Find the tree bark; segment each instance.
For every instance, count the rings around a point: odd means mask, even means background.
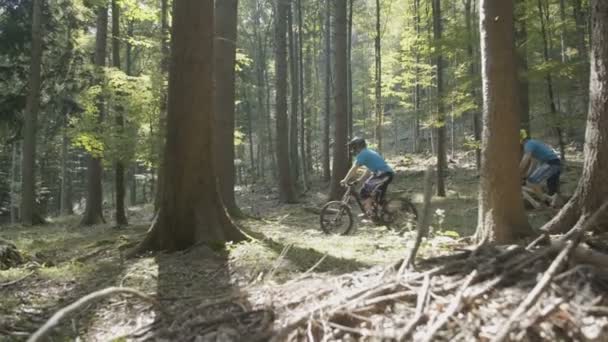
[[[60,215],[69,215],[73,214],[71,195],[71,185],[70,172],[68,164],[69,156],[69,140],[67,134],[67,112],[64,118],[64,126],[62,130],[61,167],[61,179],[60,202]]]
[[[88,226],[100,223],[105,223],[103,216],[102,199],[103,195],[102,188],[102,168],[100,156],[89,154],[88,158],[87,177],[87,186],[86,205],[84,214],[80,224],[83,226]],[[98,82],[102,82],[103,73],[101,69],[105,67],[108,18],[108,10],[106,6],[98,8],[97,17],[96,40],[94,62],[98,68],[99,76]],[[97,105],[99,113],[99,124],[103,121],[105,114],[105,105],[103,99],[100,98]]]
[[[515,33],[515,37],[517,49],[518,85],[521,110],[521,127],[530,133],[530,115],[529,92],[528,70],[527,53],[528,40],[526,16],[525,0],[517,0],[516,5],[516,21],[515,25],[516,29]]]
[[[12,158],[11,175],[10,188],[11,194],[10,198],[11,200],[10,211],[11,223],[14,224],[19,221],[19,209],[20,203],[17,202],[18,196],[18,184],[20,181],[20,174],[19,165],[21,160],[19,152],[19,143],[16,139],[12,144]]]
[[[347,55],[346,36],[347,30],[346,13],[347,11],[346,0],[334,0],[334,12],[335,18],[334,22],[335,62],[335,122],[332,174],[330,186],[330,192],[329,197],[333,200],[340,198],[343,192],[340,182],[346,174],[348,170],[347,131],[347,69],[346,65]]]
[[[174,0],[174,23],[172,29],[172,42],[168,100],[167,135],[165,152],[165,179],[163,183],[161,205],[156,218],[146,238],[134,252],[138,253],[149,249],[158,250],[182,250],[200,242],[215,244],[246,239],[244,235],[234,226],[223,205],[214,177],[216,173],[213,146],[214,112],[213,68],[214,8],[212,0]]]
[[[287,45],[286,36],[288,27],[286,22],[289,8],[289,0],[277,0],[277,9],[275,19],[275,34],[276,92],[276,112],[277,160],[279,172],[279,198],[282,203],[292,203],[296,201],[293,181],[290,172],[289,137],[288,130],[287,105],[287,98],[286,94],[287,86]]]
[[[417,43],[415,47],[415,57],[416,63],[414,72],[415,74],[414,104],[415,108],[415,116],[413,140],[413,153],[420,153],[420,132],[421,102],[420,98],[421,96],[420,73],[420,49]],[[421,21],[420,16],[420,0],[414,0],[414,7],[416,42],[418,42],[420,38],[421,29],[420,24]]]
[[[590,62],[590,103],[586,126],[583,173],[579,181],[578,186],[572,198],[554,218],[541,229],[551,232],[566,232],[576,224],[581,224],[597,211],[606,200],[605,196],[608,191],[608,184],[605,180],[608,175],[608,146],[605,142],[608,136],[608,2],[601,0],[591,0],[591,9],[592,40]],[[605,231],[605,216],[603,221],[596,226]]]
[[[475,64],[476,60],[473,45],[473,41],[474,37],[473,33],[471,0],[466,0],[465,7],[466,24],[468,37],[467,48],[467,55],[470,61],[469,68],[469,75],[473,80],[476,76],[476,69]],[[471,114],[474,138],[477,144],[481,144],[481,130],[480,115],[478,110],[473,110]],[[481,166],[481,149],[476,146],[475,150],[477,171]],[[470,94],[477,108],[477,94],[476,89],[474,86],[470,88]]]
[[[117,226],[126,226],[128,223],[125,207],[125,197],[126,193],[125,184],[125,170],[124,161],[119,157],[115,164],[115,192],[116,196],[115,205],[115,220]],[[117,0],[112,0],[112,58],[113,66],[118,69],[121,69],[120,56],[120,9],[116,1]],[[116,124],[121,135],[123,134],[124,120],[122,112],[123,108],[115,105]]]
[[[21,223],[25,225],[32,225],[38,223],[36,209],[36,178],[35,174],[36,162],[36,141],[37,119],[40,102],[41,68],[42,50],[42,0],[32,0],[32,33],[31,54],[29,76],[29,91],[27,96],[23,129],[22,158],[22,166],[21,205],[20,215]]]
[[[217,166],[217,177],[221,196],[225,206],[232,216],[237,216],[241,215],[236,203],[234,190],[235,180],[235,172],[234,161],[235,157],[234,146],[235,114],[235,67],[236,53],[238,0],[223,0],[215,2],[215,41],[214,51],[215,101],[215,118],[214,141],[215,162]]]
[[[524,212],[521,188],[518,175],[519,149],[519,110],[517,86],[514,38],[513,1],[491,0],[480,0],[480,22],[482,65],[482,85],[484,101],[483,118],[482,160],[479,205],[479,214],[476,238],[480,241],[507,243],[532,233],[531,229]]]
[[[381,152],[383,147],[382,142],[383,109],[382,98],[382,67],[381,44],[380,1],[376,0],[376,26],[375,49],[375,99],[376,103],[375,108],[376,120],[375,135],[378,152]]]
[[[303,58],[304,60],[303,47],[303,21],[301,0],[297,0],[298,32],[297,38],[298,44],[298,70],[300,111],[300,153],[301,159],[299,164],[301,165],[302,182],[305,189],[307,188],[309,183],[306,163],[307,163],[305,142],[306,126],[306,122],[305,117],[308,113],[305,107],[304,71]]]
[[[297,37],[294,32],[293,7],[293,1],[290,1],[287,14],[287,30],[289,42],[289,53],[291,96],[291,109],[289,119],[289,143],[290,171],[291,177],[295,183],[299,178],[298,143],[298,118],[299,96],[298,58]]]
[[[348,19],[347,42],[347,88],[348,118],[348,137],[351,138],[353,137],[353,101],[352,97],[353,93],[352,82],[352,55],[353,15],[353,6],[354,0],[349,0],[348,11]]]
[[[445,184],[444,185],[445,172],[447,164],[446,147],[445,108],[444,110],[443,91],[443,59],[441,43],[442,36],[441,13],[441,0],[433,0],[433,26],[434,40],[438,50],[435,63],[436,67],[437,83],[437,131],[437,196],[444,197],[446,196]]]
[[[322,156],[322,166],[323,172],[322,177],[324,181],[329,181],[331,176],[330,165],[330,113],[331,109],[330,105],[331,93],[331,34],[331,5],[331,0],[326,0],[325,21],[325,75],[325,111],[323,121],[323,133]]]

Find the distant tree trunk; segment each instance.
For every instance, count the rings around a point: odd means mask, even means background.
[[[125,209],[125,197],[126,193],[125,184],[125,169],[124,162],[119,155],[119,157],[115,164],[115,191],[116,195],[115,206],[115,218],[117,226],[123,226],[128,225],[128,222]],[[112,0],[112,58],[113,66],[118,69],[121,69],[120,56],[120,9],[116,1],[117,0]],[[121,107],[115,106],[116,123],[121,135],[123,133],[124,119],[122,114],[123,108]]]
[[[382,152],[382,135],[383,115],[382,92],[382,68],[381,45],[380,0],[376,0],[376,26],[375,49],[375,82],[376,120],[375,135],[378,151]]]
[[[213,131],[214,113],[213,66],[214,8],[212,0],[199,0],[195,1],[175,0],[172,36],[171,64],[169,81],[167,131],[166,147],[164,152],[165,164],[165,179],[163,183],[161,205],[156,218],[146,238],[134,252],[138,253],[147,250],[182,250],[198,243],[222,243],[228,241],[240,241],[245,239],[244,235],[233,225],[223,205],[215,179],[215,162],[213,156]]]
[[[562,161],[565,161],[565,143],[564,143],[561,125],[559,122],[559,117],[556,106],[552,76],[551,72],[547,72],[545,78],[547,85],[547,90],[549,99],[550,111],[553,120],[555,121],[553,125],[558,141]],[[550,60],[546,27],[545,15],[543,13],[542,0],[537,0],[541,26],[541,33],[543,41],[543,54],[545,63],[548,63]]]
[[[518,166],[520,152],[518,134],[519,126],[516,69],[514,39],[513,2],[498,0],[480,0],[480,19],[483,93],[484,99],[481,179],[480,186],[478,225],[476,235],[477,241],[507,243],[533,232],[524,213]]]
[[[23,225],[30,225],[41,223],[39,216],[36,212],[36,179],[35,175],[37,118],[40,102],[42,43],[42,0],[32,0],[32,35],[31,54],[29,76],[28,82],[29,86],[25,111],[23,134],[22,168],[21,203],[20,217]]]
[[[332,174],[330,186],[330,199],[337,199],[342,196],[343,190],[339,183],[346,174],[348,170],[347,133],[347,68],[346,64],[347,58],[346,33],[347,29],[346,14],[347,11],[346,0],[334,0],[334,12],[335,18],[334,22],[335,62],[335,124],[333,154],[333,161]]]
[[[130,193],[130,204],[132,205],[136,205],[137,203],[137,176],[136,178],[137,170],[137,166],[136,164],[131,167],[131,172]]]
[[[302,180],[304,188],[307,188],[309,183],[306,163],[307,163],[305,143],[306,124],[305,116],[309,113],[305,108],[305,103],[304,74],[304,70],[303,61],[304,57],[303,52],[303,34],[304,36],[303,28],[302,7],[301,0],[297,0],[298,30],[298,63],[299,61],[298,70],[300,109],[300,149],[301,163],[300,161],[301,168]]]
[[[80,224],[84,226],[94,225],[100,223],[105,223],[103,216],[102,199],[103,195],[102,186],[102,167],[100,158],[91,154],[88,156],[87,179],[87,188],[86,205],[84,214]],[[97,19],[95,56],[94,60],[95,64],[98,68],[100,78],[98,82],[102,82],[101,68],[105,67],[108,18],[108,10],[106,6],[98,8]],[[99,122],[101,123],[105,115],[105,105],[103,99],[98,99]]]
[[[465,5],[465,10],[467,33],[468,37],[467,42],[467,55],[469,59],[469,75],[472,79],[475,78],[476,74],[475,62],[476,60],[473,48],[473,37],[474,39],[472,24],[472,11],[471,0],[466,0]],[[475,141],[477,144],[481,144],[481,129],[480,116],[478,111],[476,108],[471,114],[473,126],[473,132]],[[475,150],[477,171],[481,166],[481,149],[477,146]],[[472,98],[475,104],[477,104],[477,95],[475,87],[471,87],[470,95]]]
[[[529,92],[528,70],[527,53],[528,39],[526,17],[526,5],[525,0],[517,0],[516,5],[516,26],[515,37],[517,49],[518,82],[519,95],[521,110],[521,128],[525,129],[530,133],[530,115]]]
[[[608,159],[608,145],[605,141],[608,137],[608,90],[608,3],[604,0],[591,0],[591,18],[592,32],[590,84],[590,103],[586,126],[583,173],[579,181],[577,189],[571,199],[553,219],[541,229],[551,232],[566,232],[575,225],[579,226],[583,224],[606,202],[608,169],[605,164]],[[606,221],[604,216],[603,221],[596,224],[599,230],[606,231]]]
[[[235,157],[234,146],[235,116],[235,71],[237,28],[237,19],[238,0],[224,0],[215,2],[215,33],[214,50],[215,106],[214,153],[220,193],[225,206],[232,216],[237,216],[241,215],[236,203],[234,190],[235,182],[235,170],[234,161]]]
[[[352,40],[353,30],[352,32],[353,24],[353,6],[354,0],[349,0],[348,11],[348,19],[347,42],[347,88],[348,118],[348,137],[351,138],[353,137],[353,101],[352,97],[353,93],[352,84]]]
[[[581,0],[573,0],[573,14],[576,25],[576,37],[579,60],[585,64],[582,65],[587,65],[589,58],[586,42],[586,38],[587,36],[585,30],[586,26],[586,19],[582,9]],[[584,68],[584,77],[577,77],[580,81],[580,89],[583,90],[580,95],[582,99],[583,108],[587,111],[589,98],[587,90],[589,83],[588,69]]]
[[[21,160],[19,153],[19,143],[16,139],[12,144],[11,180],[10,185],[10,189],[11,193],[10,197],[11,201],[10,213],[11,219],[11,223],[14,224],[19,221],[19,207],[20,203],[17,202],[18,196],[18,185],[20,182],[20,172],[19,167]]]
[[[291,114],[289,117],[289,142],[290,170],[291,176],[294,182],[299,180],[298,143],[298,117],[299,95],[298,62],[298,57],[297,38],[294,33],[293,6],[292,7],[293,1],[290,0],[287,15],[287,30],[289,42],[290,84],[291,82]]]
[[[287,112],[287,98],[286,94],[287,86],[287,45],[286,36],[288,27],[286,22],[289,8],[289,0],[277,0],[277,7],[275,19],[275,43],[276,55],[275,59],[276,67],[276,114],[277,158],[279,173],[279,197],[281,202],[286,203],[291,203],[295,202],[295,192],[292,178],[290,172],[289,142]]]
[[[440,50],[437,54],[435,65],[436,63],[437,83],[437,126],[437,173],[437,196],[444,197],[446,196],[444,180],[447,163],[446,149],[445,116],[443,93],[443,57],[440,44],[441,44],[442,35],[441,12],[441,0],[433,0],[433,28],[435,45],[436,44],[440,46],[436,47]]]
[[[331,7],[330,5],[332,0],[326,0],[325,21],[325,75],[325,111],[323,121],[323,133],[322,156],[322,167],[323,171],[322,178],[325,181],[329,181],[331,176],[330,167],[330,114],[331,108],[330,104],[331,94],[331,17]]]
[[[167,90],[165,83],[169,68],[170,49],[169,14],[169,7],[168,0],[161,0],[160,10],[161,32],[161,58],[160,63],[161,83],[160,94],[159,117],[159,132],[160,142],[158,148],[158,160],[159,162],[155,197],[154,202],[154,211],[157,212],[160,205],[160,190],[162,186],[164,172],[163,171],[164,167],[162,163],[164,159],[162,155],[164,149],[166,128],[167,108]],[[132,36],[132,22],[130,22],[130,32],[129,36]],[[127,63],[130,64],[130,53],[127,54]],[[127,43],[128,51],[130,51],[130,44]]]
[[[416,43],[415,50],[415,57],[416,61],[415,70],[415,76],[414,84],[415,82],[414,96],[415,116],[413,140],[413,153],[420,153],[420,146],[419,142],[420,138],[420,120],[421,102],[420,97],[421,97],[420,74],[420,49]],[[416,35],[416,42],[418,42],[420,38],[421,27],[420,26],[420,0],[414,0],[415,29]]]
[[[66,121],[62,130],[61,167],[61,180],[60,203],[60,215],[69,215],[73,214],[72,202],[71,197],[71,189],[70,182],[71,184],[70,173],[68,164],[69,156],[69,152],[68,148],[69,144],[69,140],[67,134],[67,113],[63,121]]]

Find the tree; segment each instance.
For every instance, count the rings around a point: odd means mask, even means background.
[[[330,166],[330,113],[331,109],[330,104],[330,100],[332,95],[331,82],[331,24],[331,0],[326,0],[325,21],[325,71],[324,78],[325,82],[324,107],[325,108],[323,120],[322,167],[323,173],[321,178],[325,181],[329,181],[331,177]]]
[[[475,62],[476,60],[473,45],[473,36],[471,0],[466,0],[465,5],[465,17],[467,32],[467,56],[470,60],[469,63],[469,76],[473,79],[476,74],[476,66]],[[471,114],[472,118],[474,139],[478,145],[481,141],[481,128],[479,114],[476,108]],[[481,152],[478,146],[475,147],[476,160],[476,164],[478,171],[481,165]],[[477,95],[476,88],[471,87],[471,96],[476,104]]]
[[[42,18],[42,0],[33,0],[32,5],[32,36],[31,53],[29,77],[29,91],[27,96],[24,123],[23,134],[22,175],[21,211],[20,215],[22,224],[29,225],[40,223],[40,219],[37,215],[36,210],[36,179],[35,175],[36,141],[36,133],[37,119],[40,102],[41,68],[42,48],[42,34],[41,30],[42,26],[41,22]]]
[[[605,105],[608,101],[608,2],[601,0],[591,0],[591,27],[592,41],[590,57],[590,102],[586,125],[583,172],[574,195],[556,216],[541,229],[550,232],[565,232],[575,225],[579,226],[585,223],[601,206],[606,200],[605,196],[608,191],[608,185],[606,181],[608,174],[606,163],[608,159],[608,144],[604,143],[608,136],[608,109]]]
[[[163,184],[159,212],[146,238],[134,252],[141,252],[149,249],[158,250],[181,250],[200,242],[213,243],[223,243],[227,241],[242,241],[245,237],[232,223],[224,208],[215,180],[215,162],[213,154],[214,107],[213,74],[213,26],[213,0],[174,0],[174,20],[172,29],[171,62],[169,78],[168,107],[166,146],[164,152],[165,178]]]
[[[237,206],[234,193],[235,177],[235,170],[234,161],[235,157],[234,146],[235,116],[235,71],[237,28],[237,16],[238,0],[225,0],[215,2],[215,42],[214,51],[215,105],[215,127],[214,132],[215,160],[217,167],[217,175],[220,192],[224,204],[231,215],[240,215],[240,211]]]
[[[125,184],[125,166],[121,157],[119,156],[115,163],[115,194],[116,198],[115,203],[115,218],[117,226],[124,226],[128,224],[128,222],[125,210],[125,197],[126,193]],[[119,69],[121,68],[120,57],[120,8],[116,0],[112,0],[112,59],[113,67]],[[115,106],[116,124],[119,130],[123,130],[124,126],[124,120],[122,112],[123,108]]]
[[[346,17],[347,9],[346,0],[334,0],[334,13],[335,17],[334,24],[335,60],[335,121],[332,174],[330,186],[330,193],[329,197],[332,199],[338,199],[341,195],[343,191],[339,183],[346,174],[348,170],[347,131],[347,115],[348,111],[347,96],[347,44],[346,40],[347,28],[347,22]]]
[[[87,186],[86,205],[84,214],[80,224],[84,226],[92,225],[105,222],[102,209],[102,183],[101,179],[102,173],[101,156],[91,153],[88,155],[87,170]],[[98,83],[102,83],[102,69],[105,65],[106,59],[107,28],[108,24],[108,10],[106,5],[98,7],[97,13],[96,37],[94,63],[98,68]],[[105,110],[104,101],[99,97],[97,106],[99,124],[103,121]]]
[[[375,52],[375,99],[376,103],[375,107],[376,111],[376,123],[375,134],[378,151],[382,151],[382,135],[383,115],[382,92],[382,66],[381,43],[381,33],[380,0],[376,0],[376,21]]]
[[[515,6],[517,15],[516,16],[516,28],[515,35],[517,50],[518,83],[518,85],[521,110],[521,127],[529,132],[530,132],[530,114],[529,91],[528,68],[528,60],[527,55],[528,39],[525,0],[517,0]]]
[[[518,136],[519,126],[519,106],[517,100],[517,88],[514,40],[513,1],[497,0],[481,0],[480,4],[482,69],[483,96],[484,100],[483,119],[482,157],[478,225],[476,235],[477,240],[501,243],[509,242],[532,232],[524,212],[518,166],[519,156]]]
[[[158,147],[158,161],[159,159],[157,182],[154,204],[154,210],[157,211],[160,205],[160,190],[164,178],[163,173],[163,158],[162,154],[164,147],[164,142],[162,139],[165,135],[167,110],[167,91],[165,83],[169,67],[169,41],[170,37],[169,26],[169,7],[168,0],[161,0],[160,13],[161,35],[161,57],[159,65],[161,82],[159,108],[159,136],[161,137],[161,142]],[[127,51],[130,51],[131,46],[128,42],[127,47]],[[135,197],[135,188],[132,192],[132,197]],[[128,55],[127,65],[129,63],[130,59]],[[133,188],[136,184],[134,179],[133,184]],[[132,28],[132,23],[129,24]]]
[[[433,38],[437,48],[435,64],[436,65],[437,85],[437,172],[437,195],[444,198],[446,195],[444,180],[447,161],[445,141],[445,115],[443,93],[444,93],[443,68],[443,58],[441,44],[442,35],[441,12],[441,0],[433,0]]]
[[[275,57],[276,79],[276,119],[277,159],[279,171],[279,192],[280,202],[289,203],[295,202],[295,194],[293,180],[290,173],[289,138],[289,132],[287,118],[287,98],[286,94],[287,86],[287,43],[286,36],[288,27],[286,22],[289,8],[289,0],[277,0],[275,23]]]

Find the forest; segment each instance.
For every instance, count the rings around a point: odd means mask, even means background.
[[[0,341],[608,341],[608,182],[608,97],[608,0],[0,0]]]

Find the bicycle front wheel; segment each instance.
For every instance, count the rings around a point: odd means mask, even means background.
[[[332,201],[325,204],[321,210],[320,217],[320,224],[324,234],[345,235],[349,233],[353,226],[353,217],[349,206],[340,201]]]
[[[414,229],[416,225],[418,216],[417,210],[413,203],[409,199],[403,198],[395,198],[397,199],[392,199],[386,202],[383,209],[382,221],[390,228],[399,231],[403,231],[407,230],[410,231]]]

